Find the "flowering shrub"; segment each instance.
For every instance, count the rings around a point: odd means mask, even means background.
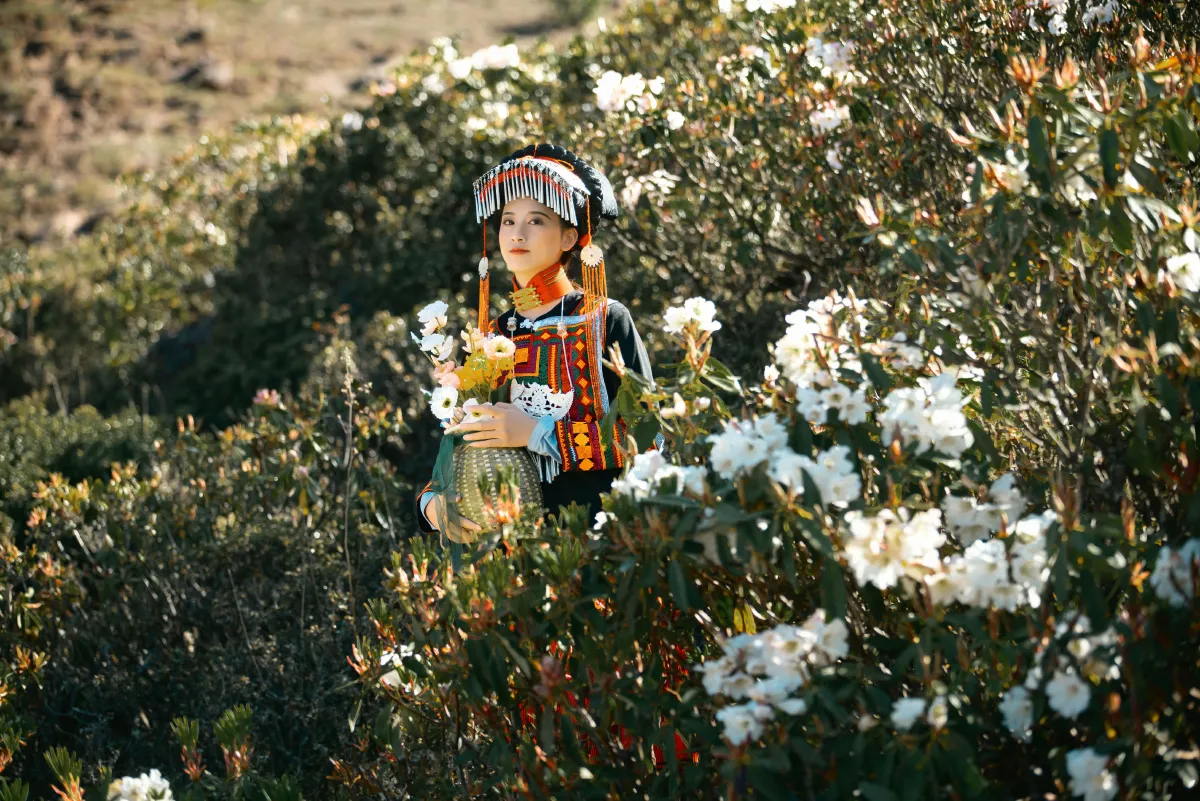
[[[0,393],[48,392],[65,409],[82,400],[224,421],[246,409],[242,422],[215,435],[182,429],[129,466],[53,479],[54,448],[21,464],[24,490],[4,492],[7,580],[34,593],[6,603],[3,700],[0,741],[23,776],[46,777],[35,753],[62,739],[99,765],[87,742],[124,742],[123,774],[180,764],[138,731],[127,698],[145,698],[151,727],[162,730],[186,685],[206,721],[245,701],[260,714],[258,756],[280,772],[301,764],[310,796],[453,797],[1103,798],[1184,796],[1195,784],[1199,471],[1196,466],[1197,345],[1196,55],[1179,41],[1197,31],[1195,4],[1036,2],[636,2],[601,34],[556,52],[496,46],[468,56],[438,41],[377,87],[374,105],[336,122],[281,121],[207,144],[143,186],[147,199],[68,256],[17,258],[0,282]],[[464,199],[478,170],[532,137],[580,143],[609,170],[627,211],[605,238],[613,294],[631,306],[660,367],[654,386],[630,375],[614,408],[629,420],[631,465],[593,521],[570,511],[548,522],[514,514],[455,569],[432,542],[408,534],[408,483],[426,478],[436,438],[420,392],[430,371],[407,326],[419,299],[471,297],[479,231]],[[235,719],[218,734],[229,777],[247,769],[252,742]],[[191,734],[174,787],[218,794]],[[347,651],[360,696],[345,692]],[[327,349],[331,326],[348,335]]]

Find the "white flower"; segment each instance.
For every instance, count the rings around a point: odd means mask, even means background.
[[[745,0],[745,7],[747,11],[752,13],[757,12],[770,13],[782,9],[787,9],[795,7],[796,0]]]
[[[432,321],[442,321],[443,326],[445,322],[448,309],[448,303],[439,300],[429,304],[422,309],[418,314],[418,321],[422,323],[428,323]]]
[[[437,387],[432,393],[430,401],[430,405],[433,412],[438,419],[447,420],[451,418],[458,401],[458,391],[451,387]]]
[[[1120,5],[1119,0],[1103,0],[1088,7],[1082,16],[1081,21],[1082,25],[1086,26],[1090,26],[1094,24],[1106,24],[1112,21]]]
[[[609,69],[600,76],[593,91],[597,99],[597,108],[605,112],[624,110],[630,101],[636,101],[640,111],[648,111],[658,104],[652,93],[647,95],[648,85],[653,92],[653,86],[661,86],[656,78],[649,85],[641,74],[623,75]]]
[[[810,124],[818,134],[828,133],[836,129],[845,121],[850,120],[850,113],[848,107],[831,100],[820,105],[810,114],[809,119]]]
[[[109,784],[107,795],[108,801],[173,801],[173,795],[168,781],[164,779],[158,769],[153,769],[148,773],[144,773],[137,777],[124,777]]]
[[[926,712],[926,700],[919,698],[902,698],[895,701],[890,717],[891,722],[896,729],[902,732],[909,731],[914,724]]]
[[[1025,687],[1017,686],[1008,690],[1003,696],[999,705],[999,710],[1003,716],[1005,725],[1016,739],[1027,742],[1031,739],[1033,719],[1033,703],[1029,692]]]
[[[1062,36],[1068,29],[1066,19],[1061,15],[1054,15],[1049,21],[1047,25],[1048,32],[1055,36]]]
[[[512,358],[515,354],[515,343],[507,337],[496,335],[484,341],[484,351],[489,360],[498,360],[508,358]]]
[[[420,350],[427,353],[439,353],[444,346],[447,339],[445,335],[439,332],[433,332],[422,337],[419,344]]]
[[[669,333],[679,333],[692,325],[698,332],[709,332],[719,330],[723,325],[716,320],[716,308],[713,302],[703,298],[693,297],[684,302],[682,307],[669,307],[664,314],[664,332]]]
[[[825,42],[817,37],[810,37],[806,45],[806,56],[808,63],[812,66],[820,69],[823,76],[828,77],[846,78],[851,75],[853,68],[853,58],[855,47],[854,43],[834,42]]]
[[[592,529],[598,531],[602,529],[608,524],[610,518],[606,511],[598,511],[595,516],[595,521]]]
[[[974,443],[974,437],[961,410],[968,399],[955,389],[955,375],[944,372],[932,378],[920,378],[916,388],[899,388],[890,392],[883,400],[884,409],[877,417],[885,433],[885,441],[889,441],[894,434],[899,434],[903,443],[915,445],[919,454],[932,449],[955,458]]]
[[[502,69],[517,66],[521,63],[517,44],[493,45],[476,51],[470,58],[471,65],[475,70],[496,69]]]
[[[1090,747],[1069,751],[1066,758],[1067,771],[1070,778],[1070,789],[1073,795],[1082,798],[1086,801],[1110,801],[1117,796],[1118,786],[1115,777],[1107,768],[1109,760]]]
[[[1165,546],[1160,550],[1149,582],[1156,595],[1172,606],[1181,607],[1188,605],[1195,596],[1196,587],[1193,578],[1193,570],[1200,570],[1200,539],[1191,539],[1178,549]]]
[[[471,73],[473,66],[471,57],[462,57],[449,62],[448,69],[452,77],[456,80],[463,80]]]
[[[780,370],[775,364],[768,364],[764,369],[764,383],[771,384],[777,381],[780,376]]]
[[[771,707],[757,702],[750,703],[726,707],[716,713],[717,720],[723,724],[725,738],[734,746],[742,745],[751,740],[756,740],[762,736],[764,729],[763,723],[775,716]]]
[[[836,171],[841,171],[844,165],[841,159],[841,155],[840,144],[835,144],[835,146],[826,151],[826,161],[831,168]]]
[[[1181,289],[1193,293],[1200,292],[1200,254],[1193,252],[1187,253],[1169,258],[1166,263],[1166,271],[1174,284]]]
[[[1074,719],[1088,707],[1090,700],[1090,690],[1086,683],[1076,674],[1057,670],[1046,688],[1047,698],[1050,707],[1056,712],[1065,717]]]
[[[678,130],[684,126],[686,119],[682,113],[675,110],[670,110],[666,116],[666,122],[669,130],[674,131]]]
[[[775,705],[776,708],[788,715],[796,716],[804,714],[807,710],[807,703],[802,699],[796,698],[792,698]]]
[[[343,131],[359,131],[363,127],[364,121],[364,117],[360,112],[354,111],[344,113],[341,120]]]
[[[885,508],[873,517],[867,517],[856,511],[848,512],[845,516],[849,536],[844,541],[844,551],[852,571],[860,583],[872,583],[881,589],[893,588],[903,576],[918,581],[940,572],[941,565],[938,549],[946,540],[940,529],[941,513],[938,509],[927,510],[911,516],[907,509],[901,508],[898,512]]]

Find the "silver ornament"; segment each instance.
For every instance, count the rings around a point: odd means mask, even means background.
[[[603,252],[597,245],[590,244],[583,248],[580,254],[580,257],[584,265],[591,267],[599,266],[603,260]]]

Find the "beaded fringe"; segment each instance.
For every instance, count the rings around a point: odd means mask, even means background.
[[[576,175],[566,172],[549,162],[529,158],[500,164],[487,172],[474,183],[477,222],[487,219],[500,210],[508,199],[519,197],[529,197],[551,208],[562,218],[574,225],[579,223],[575,204],[583,204],[589,193],[585,185]]]
[[[530,452],[533,457],[538,470],[541,481],[548,484],[555,480],[561,472],[561,464],[553,458],[539,453]]]

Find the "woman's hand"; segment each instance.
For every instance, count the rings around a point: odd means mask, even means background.
[[[472,415],[482,412],[482,417],[468,419],[447,429],[447,433],[463,433],[465,441],[473,447],[482,448],[506,448],[527,447],[538,420],[510,403],[497,403],[495,404],[481,404],[471,408]]]
[[[451,539],[457,542],[462,542],[465,538],[460,535],[456,536],[456,532],[452,528],[449,522],[445,498],[442,494],[436,494],[429,502],[425,508],[425,514],[431,525],[437,530],[444,533]],[[465,517],[459,516],[459,529],[464,532],[479,532],[481,529],[479,525]]]

